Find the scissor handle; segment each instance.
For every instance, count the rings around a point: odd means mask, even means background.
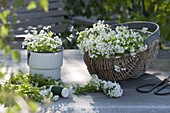
[[[169,76],[162,81],[168,84],[170,81],[170,76]]]
[[[165,82],[158,90],[154,92],[154,94],[159,95],[170,95],[170,91],[168,92],[161,92],[165,87],[169,86],[170,88],[170,82]]]
[[[148,84],[140,86],[136,88],[136,91],[143,93],[149,93],[150,92],[157,87],[163,84],[161,81],[160,83],[156,84]],[[154,86],[149,89],[145,90],[142,88],[148,87],[150,86]]]

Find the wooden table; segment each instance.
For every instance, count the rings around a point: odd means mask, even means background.
[[[72,113],[70,112],[77,113],[99,113],[97,112],[104,113],[146,113],[144,112],[153,113],[169,113],[170,111],[170,95],[166,96],[160,96],[154,95],[154,93],[153,92],[146,94],[138,93],[135,88],[143,84],[150,83],[154,83],[159,81],[165,78],[169,74],[170,76],[170,52],[168,51],[160,51],[158,57],[158,59],[154,66],[147,71],[148,74],[145,74],[140,77],[136,79],[131,79],[119,82],[124,90],[124,95],[120,98],[114,99],[116,98],[110,98],[106,96],[102,93],[90,93],[86,95],[75,95],[71,94],[68,98],[61,98],[56,102],[52,103],[50,106],[46,106],[42,105],[39,112],[61,112],[68,113],[66,112]],[[62,81],[67,83],[74,84],[76,83],[85,84],[89,81],[91,76],[89,74],[83,61],[83,57],[79,50],[64,50],[64,60],[62,68],[62,75],[61,77]],[[10,56],[6,60],[2,60],[2,54],[0,55],[1,61],[2,62],[6,61],[6,64],[10,66],[8,71],[9,73],[13,71],[15,72],[19,69],[25,71],[23,72],[28,72],[28,67],[26,63],[27,59],[27,52],[24,50],[20,50],[21,56],[21,62],[17,63],[11,60]],[[9,79],[9,76],[6,76],[5,79]],[[5,68],[2,69],[5,70]],[[170,92],[170,87],[169,90]]]

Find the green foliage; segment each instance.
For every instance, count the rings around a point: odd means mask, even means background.
[[[157,23],[160,25],[161,37],[162,35],[163,39],[170,41],[170,25],[169,27],[170,21],[170,0],[73,0],[67,0],[65,9],[68,10],[69,14],[75,16],[79,15],[94,19],[101,20],[101,19],[108,20],[115,20],[115,19],[119,22],[117,23],[122,23],[130,21],[149,21]]]
[[[1,25],[0,29],[1,33],[1,37],[4,38],[8,36],[9,29],[8,28],[6,25]]]
[[[93,74],[91,80],[84,86],[82,86],[78,85],[74,92],[74,94],[85,94],[89,92],[102,92],[106,94],[108,96],[114,98],[112,97],[116,98],[122,96],[123,92],[123,91],[118,83],[114,82],[113,84],[111,81],[107,81],[99,79],[97,75]]]
[[[5,45],[4,48],[4,53],[3,53],[5,57],[7,56],[10,51],[10,49],[11,49],[9,45]]]
[[[4,73],[0,71],[0,78],[4,77],[5,73]]]
[[[4,49],[3,48],[3,39],[0,39],[0,50]]]
[[[7,113],[16,113],[20,111],[21,109],[18,104],[17,104],[13,106],[8,108],[7,111]],[[13,100],[14,100],[14,99],[13,98]]]
[[[31,10],[36,8],[37,6],[35,2],[33,1],[32,1],[28,4],[27,9],[27,10]]]
[[[36,112],[38,107],[37,103],[36,103],[33,101],[28,101],[28,105],[29,105],[32,111],[32,113]]]
[[[9,40],[7,39],[10,39],[6,37],[9,37],[12,33],[10,35],[10,31],[12,31],[12,29],[11,25],[9,23],[15,22],[17,16],[16,11],[19,7],[27,7],[26,1],[24,0],[0,0],[0,5],[1,9],[0,16],[0,50],[4,50],[3,51],[5,57],[11,52],[12,56],[12,57],[15,61],[19,61],[20,57],[19,53],[15,50],[13,50],[11,51],[11,47],[7,44]],[[20,105],[22,104],[21,101],[26,103],[29,102],[28,106],[30,107],[28,108],[27,109],[32,113],[36,111],[35,105],[36,106],[38,105],[33,102],[34,101],[25,100],[19,96],[20,95],[14,93],[13,91],[9,92],[0,85],[0,102],[1,104],[5,104],[5,106],[12,106],[7,109],[7,113],[16,113],[20,112],[21,109],[25,109],[25,107],[24,105]],[[48,0],[42,0],[39,2],[35,2],[38,0],[31,0],[35,3],[33,6],[29,6],[29,10],[36,8],[37,6],[43,8],[47,13],[48,9]],[[28,85],[24,83],[23,85],[19,87],[14,87],[17,88],[25,89],[27,88],[31,93],[31,91],[36,92],[36,89],[28,86]],[[3,77],[4,77],[5,73],[1,72],[1,70],[0,71],[0,78]],[[8,21],[10,20],[9,17],[13,18],[15,20]],[[12,86],[8,88],[14,88]],[[0,67],[2,64],[3,63],[0,63]],[[23,92],[27,90],[22,90]],[[12,3],[7,3],[10,2]],[[10,4],[11,6],[8,5]],[[30,4],[29,2],[28,4]],[[12,35],[11,37],[13,37]]]
[[[26,101],[20,96],[15,94],[12,92],[6,92],[6,93],[2,91],[2,87],[1,89],[0,96],[1,100],[0,98],[0,104],[4,104],[5,107],[8,107],[6,112],[9,113],[17,113],[21,112],[21,109],[24,113],[25,110],[27,110],[31,113],[35,113],[37,111],[38,105],[38,104],[33,101],[28,100]],[[25,109],[26,107],[27,109]]]
[[[11,11],[7,9],[8,10],[3,10],[0,14],[0,18],[3,24],[6,24],[7,23],[7,19],[11,13]]]
[[[39,74],[33,75],[29,74],[25,74],[21,72],[16,75],[17,76],[12,76],[2,87],[1,85],[1,90],[4,90],[4,92],[9,92],[13,93],[12,92],[19,95],[24,96],[22,97],[27,98],[35,101],[39,101],[43,100],[42,94],[41,96],[39,92],[44,88],[44,86],[56,85],[55,84],[55,80],[50,78],[44,78],[42,74],[38,75]]]
[[[48,12],[48,7],[49,3],[48,5],[48,0],[40,0],[40,6],[45,10],[43,11]]]
[[[21,6],[22,6],[22,7],[26,5],[26,4],[25,0],[14,0],[14,4],[12,5],[14,5],[14,9],[16,9]]]
[[[54,79],[50,78],[43,78],[45,77],[41,74],[36,74],[34,75],[30,74],[26,74],[22,72],[19,72],[18,74],[14,76],[14,75],[7,81],[2,85],[0,85],[0,104],[4,104],[8,108],[7,112],[11,113],[17,113],[24,108],[28,108],[27,110],[29,110],[29,112],[33,113],[37,111],[38,105],[35,101],[42,102],[47,102],[44,100],[49,99],[54,99],[52,98],[51,97],[51,92],[53,97],[54,95],[55,97],[54,90],[53,92],[51,91],[49,92],[49,88],[54,85],[56,86],[69,88],[71,87],[59,81],[57,83]],[[44,94],[48,93],[47,95]],[[29,108],[27,107],[31,107]]]
[[[9,35],[13,34],[11,33],[12,29],[11,25],[8,23],[12,23],[15,22],[15,19],[17,17],[16,10],[20,7],[27,7],[28,10],[35,9],[33,8],[39,7],[43,9],[44,11],[48,12],[48,0],[41,0],[37,1],[38,0],[32,0],[29,2],[27,4],[25,0],[13,0],[15,1],[7,0],[1,0],[0,3],[0,4],[2,11],[0,13],[0,22],[2,22],[2,24],[0,24],[0,50],[4,50],[4,54],[5,56],[9,53],[11,48],[10,48],[8,44],[7,44],[9,40],[7,37],[14,37]],[[16,58],[18,55],[18,57],[20,56],[16,53],[18,52],[12,51],[12,55],[15,55],[11,57],[15,58],[14,59],[14,60],[18,61],[19,58]],[[9,19],[9,17],[14,19],[14,20]],[[13,5],[14,6],[9,6],[9,4]],[[9,21],[10,20],[12,21]]]
[[[75,16],[85,16],[89,18],[97,19],[101,18],[100,19],[112,18],[112,14],[109,12],[107,13],[105,9],[104,2],[105,4],[105,0],[66,0],[66,3],[65,8],[69,13],[70,15]]]
[[[74,94],[78,95],[81,94],[87,94],[89,92],[93,92],[91,93],[102,91],[101,89],[99,90],[96,89],[96,86],[92,85],[94,84],[88,83],[87,85],[83,86],[77,85],[77,87],[75,91],[74,90]]]
[[[17,62],[21,61],[20,60],[20,54],[17,50],[13,50],[11,51],[12,57],[12,59]]]
[[[18,9],[16,8],[23,7],[27,7],[28,10],[30,10],[36,8],[38,6],[42,8],[47,12],[48,10],[48,0],[40,0],[39,2],[35,0],[30,1],[30,3],[28,3],[28,7],[27,5],[25,1],[26,0],[16,0],[12,1],[8,0],[1,0],[0,3],[0,4],[2,11],[0,13],[0,22],[1,20],[2,24],[0,24],[0,50],[3,50],[4,54],[4,56],[7,56],[10,51],[11,51],[12,56],[12,57],[15,61],[19,61],[20,57],[19,53],[15,50],[12,51],[11,50],[10,46],[6,43],[9,41],[7,37],[11,35],[12,33],[10,34],[8,33],[12,31],[11,26],[9,23],[12,23],[13,21],[10,22],[8,21],[10,16],[14,18],[15,20],[16,16],[15,11]],[[14,5],[13,6],[14,9],[12,9],[12,6],[8,6],[8,2],[10,2]],[[11,8],[7,8],[10,7],[11,7]],[[12,35],[11,37],[13,37]]]
[[[46,12],[48,12],[48,7],[49,5],[48,0],[39,0],[39,2],[38,2],[35,0],[31,0],[28,5],[27,8],[27,10],[31,10],[37,8],[37,6],[38,6],[44,10]]]

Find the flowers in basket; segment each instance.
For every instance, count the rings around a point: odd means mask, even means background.
[[[132,29],[130,29],[126,26],[118,26],[114,29],[109,25],[108,24],[104,24],[104,21],[100,21],[96,23],[94,23],[92,28],[87,28],[84,30],[76,33],[78,37],[77,38],[77,44],[80,50],[84,53],[88,53],[91,58],[104,57],[108,58],[113,55],[117,58],[129,53],[131,56],[135,56],[138,52],[144,51],[147,49],[147,45],[145,44],[144,43],[144,39],[148,36],[146,35],[147,29],[148,28],[144,28],[139,31],[139,32]]]
[[[28,48],[26,49],[33,52],[44,53],[52,53],[60,51],[63,49],[62,46],[62,41],[59,37],[59,36],[54,33],[55,32],[50,31],[51,26],[44,26],[42,30],[40,30],[39,34],[38,32],[36,27],[35,27],[30,30],[31,31],[27,30],[25,31],[27,34],[27,36],[26,36],[24,41],[22,45],[23,45],[22,48]]]

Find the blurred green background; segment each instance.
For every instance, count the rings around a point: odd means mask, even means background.
[[[66,0],[65,6],[65,10],[67,11],[69,16],[72,17],[77,16],[81,16],[95,20],[99,20],[114,21],[118,23],[121,23],[133,21],[150,21],[159,24],[161,33],[161,41],[168,42],[166,41],[170,41],[170,0]],[[82,29],[82,26],[83,25],[78,25],[79,29]],[[76,26],[76,24],[72,24],[75,26]],[[85,24],[83,27],[86,27]]]

